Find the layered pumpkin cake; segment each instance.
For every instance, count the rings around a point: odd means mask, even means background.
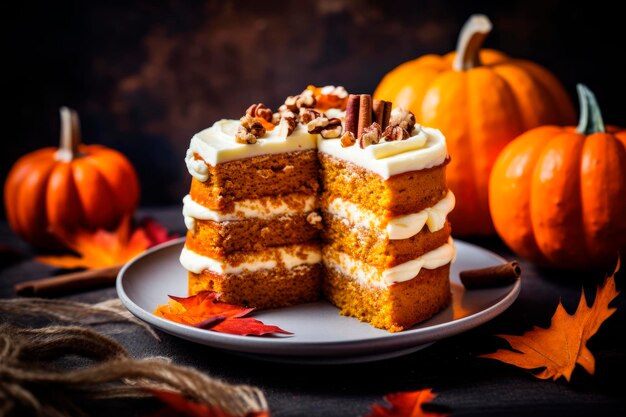
[[[351,95],[347,104],[344,133],[340,139],[318,139],[322,192],[321,201],[324,223],[323,261],[325,268],[323,291],[328,300],[341,309],[342,314],[352,316],[389,331],[401,331],[429,318],[449,304],[451,299],[449,271],[456,252],[450,236],[451,231],[447,216],[454,206],[454,195],[446,187],[445,168],[449,160],[444,136],[437,130],[416,125],[413,114],[400,108],[390,111],[391,103],[371,100],[370,95]]]
[[[455,256],[447,215],[454,208],[454,196],[446,187],[445,167],[449,160],[445,139],[439,131],[417,125],[412,114],[402,109],[391,110],[391,103],[374,100],[368,95],[350,95],[341,87],[328,86],[323,88],[309,87],[299,95],[288,97],[275,113],[262,104],[251,105],[240,120],[221,120],[192,138],[186,159],[187,166],[193,178],[189,194],[184,199],[183,212],[188,231],[180,262],[188,271],[189,295],[208,290],[220,292],[222,301],[259,308],[275,308],[317,300],[322,294],[343,313],[390,331],[400,331],[428,318],[450,303],[449,267]]]

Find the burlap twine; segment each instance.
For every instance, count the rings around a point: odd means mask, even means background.
[[[163,358],[133,359],[120,343],[86,326],[120,321],[138,324],[158,340],[157,335],[149,326],[133,317],[116,299],[94,305],[62,300],[29,298],[21,299],[0,300],[0,416],[24,416],[65,417],[86,415],[80,405],[90,401],[115,398],[140,398],[150,395],[150,389],[173,391],[183,394],[192,401],[217,407],[233,416],[244,416],[268,410],[263,393],[257,388],[244,385],[231,385],[210,377],[192,368],[176,365]],[[56,323],[38,328],[18,327],[9,320],[26,316],[52,319]],[[88,365],[70,370],[60,369],[51,362],[71,355],[89,359]],[[76,322],[81,325],[63,325]]]

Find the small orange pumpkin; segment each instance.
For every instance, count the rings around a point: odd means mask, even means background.
[[[119,152],[100,145],[81,145],[78,118],[76,112],[64,107],[61,111],[61,143],[58,149],[53,147],[37,150],[18,159],[9,172],[4,189],[4,201],[8,221],[15,233],[34,246],[41,248],[60,248],[60,243],[50,231],[55,229],[72,230],[78,228],[92,229],[114,227],[124,215],[132,214],[137,207],[139,196],[139,185],[137,175],[129,160]]]
[[[388,100],[413,112],[418,123],[440,129],[446,137],[451,160],[447,168],[447,182],[458,200],[455,209],[450,215],[455,236],[494,234],[488,206],[488,180],[493,163],[504,146],[514,138],[528,129],[546,124],[574,124],[575,111],[568,95],[558,80],[547,70],[532,62],[512,59],[497,50],[479,49],[493,26],[485,15],[473,15],[461,30],[456,51],[443,56],[427,55],[401,65],[385,75],[375,91],[374,98]]]
[[[586,87],[578,85],[581,110],[578,128],[549,126],[539,127],[525,133],[505,147],[495,164],[490,178],[489,195],[491,213],[497,232],[508,246],[519,255],[540,264],[564,269],[609,267],[616,261],[617,253],[626,254],[626,130],[614,127],[605,128],[594,96]]]

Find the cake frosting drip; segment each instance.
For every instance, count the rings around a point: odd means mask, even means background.
[[[184,247],[180,256],[180,261],[183,267],[187,270],[194,273],[200,273],[206,270],[221,274],[234,274],[244,272],[252,272],[265,269],[270,269],[282,266],[286,269],[290,269],[303,264],[315,264],[321,262],[321,251],[314,246],[292,245],[288,247],[269,248],[259,252],[252,252],[246,255],[244,262],[230,263],[198,254]]]
[[[382,142],[362,149],[356,145],[343,148],[339,139],[326,140],[319,137],[317,143],[319,151],[350,162],[378,174],[384,179],[407,172],[431,168],[443,164],[448,155],[445,137],[439,130],[416,125],[409,139],[398,141]]]
[[[209,165],[214,166],[219,163],[268,154],[276,154],[311,149],[315,149],[317,135],[309,134],[304,125],[298,125],[291,135],[286,138],[279,134],[280,129],[276,128],[268,132],[254,144],[240,144],[235,141],[235,135],[240,124],[239,120],[222,119],[213,124],[210,128],[201,131],[192,137],[186,157],[186,164],[191,175],[203,182],[208,179],[208,168],[200,165],[204,162]]]
[[[378,230],[391,240],[407,239],[417,234],[426,226],[429,228],[430,232],[436,232],[444,227],[448,214],[452,211],[455,205],[455,197],[452,191],[448,191],[447,195],[433,206],[416,213],[389,218],[381,217],[361,206],[341,198],[335,198],[328,205],[327,210],[330,214],[347,219],[352,225]]]
[[[311,212],[316,209],[317,202],[315,195],[305,195],[275,196],[256,199],[239,200],[234,203],[234,207],[227,212],[214,210],[205,207],[193,200],[190,195],[186,195],[183,199],[183,213],[185,224],[189,230],[195,230],[195,220],[211,220],[216,222],[233,221],[254,218],[268,219],[277,216]]]
[[[345,275],[353,277],[360,282],[366,285],[382,287],[388,286],[413,279],[418,275],[422,268],[429,269],[435,269],[448,264],[454,261],[456,256],[456,249],[452,239],[450,238],[447,243],[417,258],[393,267],[382,270],[376,268],[352,257],[344,253],[338,253],[337,259],[330,257],[324,257],[323,261],[326,267],[332,268],[336,269]]]

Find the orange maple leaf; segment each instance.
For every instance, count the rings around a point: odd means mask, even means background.
[[[593,376],[595,369],[595,360],[593,355],[586,345],[588,340],[597,332],[602,323],[614,313],[616,309],[608,306],[619,293],[616,289],[614,277],[619,270],[620,264],[619,258],[614,273],[607,277],[602,286],[598,287],[593,305],[589,307],[583,290],[577,309],[573,315],[569,315],[560,302],[551,320],[550,327],[546,329],[535,326],[532,330],[520,336],[514,335],[496,335],[508,341],[513,350],[502,349],[490,354],[481,355],[480,357],[495,359],[522,368],[530,370],[544,368],[541,372],[532,374],[541,379],[551,378],[555,380],[563,376],[568,382],[577,363]]]
[[[138,228],[131,232],[131,220],[128,216],[123,218],[116,230],[110,231],[99,229],[95,231],[79,230],[72,233],[61,230],[54,231],[55,235],[70,249],[78,255],[40,256],[35,258],[37,261],[58,267],[71,269],[76,268],[103,268],[123,264],[142,252],[151,246],[151,241],[142,228]]]
[[[376,404],[371,407],[373,412],[365,417],[443,417],[449,414],[431,411],[424,411],[422,406],[431,402],[437,395],[432,393],[431,389],[422,390],[407,392],[401,392],[387,395],[383,398],[390,404],[389,408]]]
[[[214,405],[199,403],[189,400],[181,394],[176,392],[151,389],[150,392],[162,402],[166,404],[167,407],[150,415],[150,417],[169,417],[173,416],[186,417],[236,417],[231,414]],[[247,413],[244,417],[269,417],[269,413],[265,411]]]
[[[219,293],[207,291],[186,298],[171,296],[168,304],[160,305],[154,310],[153,314],[178,323],[218,332],[240,335],[249,335],[260,336],[275,333],[292,334],[274,325],[266,325],[260,321],[251,317],[243,317],[255,309],[226,303],[219,301]]]

